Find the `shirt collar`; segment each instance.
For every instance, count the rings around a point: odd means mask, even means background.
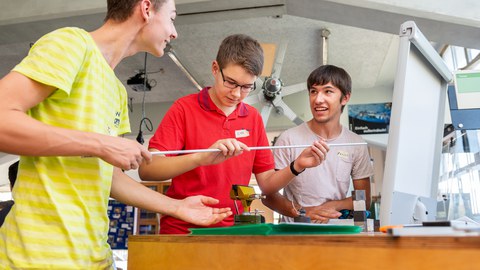
[[[201,108],[207,111],[220,111],[210,97],[208,91],[211,87],[206,87],[202,89],[198,95],[198,101]],[[248,108],[245,103],[241,102],[237,107],[235,111],[236,111],[236,114],[240,117],[244,117],[248,116],[249,113]]]

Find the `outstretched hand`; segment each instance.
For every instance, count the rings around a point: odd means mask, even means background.
[[[202,226],[206,226],[217,223],[221,221],[227,217],[233,214],[230,208],[213,208],[208,205],[213,205],[218,203],[219,201],[213,198],[200,195],[194,196],[188,197],[180,201],[180,205],[175,214],[176,218],[178,218],[190,223]]]

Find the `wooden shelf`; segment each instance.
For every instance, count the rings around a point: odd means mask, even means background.
[[[135,232],[136,235],[143,235],[158,234],[160,227],[160,214],[149,211],[143,209],[137,208],[137,224]],[[153,190],[161,193],[165,194],[171,184],[171,181],[141,181],[140,183]]]

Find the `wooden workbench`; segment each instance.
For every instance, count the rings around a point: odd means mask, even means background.
[[[351,235],[253,236],[186,236],[157,235],[130,236],[128,254],[128,270],[145,269],[248,269],[337,269],[367,270],[380,269],[443,269],[447,270],[480,269],[477,260],[480,256],[480,237],[399,237],[395,238],[381,234],[360,234]]]

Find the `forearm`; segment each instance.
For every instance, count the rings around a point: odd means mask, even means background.
[[[331,208],[337,211],[339,211],[345,209],[353,210],[353,204],[352,197],[347,197],[347,198],[340,200],[334,200],[328,201],[322,204],[322,206],[330,207]]]
[[[30,117],[21,111],[11,109],[9,110],[2,110],[0,117],[0,142],[0,151],[17,155],[38,156],[99,156],[99,152],[102,148],[102,138],[106,136],[100,134],[56,127],[45,124]]]
[[[179,201],[170,198],[158,192],[152,190],[146,187],[132,179],[125,174],[118,168],[114,168],[114,171],[110,196],[115,199],[126,204],[150,211],[167,215],[174,215],[179,206]]]
[[[27,111],[36,106],[52,94],[55,88],[32,80],[17,72],[11,72],[0,80],[0,151],[19,155],[42,156],[52,156],[56,155],[67,156],[96,156],[102,139],[101,135],[92,133],[88,133],[51,126],[41,122],[27,115]]]
[[[369,178],[365,178],[363,179],[359,179],[353,180],[354,191],[355,190],[364,190],[365,192],[366,199],[365,200],[365,204],[366,210],[368,210],[370,206],[371,199],[370,194],[370,180]],[[354,210],[353,203],[353,199],[351,196],[341,200],[337,200],[327,201],[327,202],[322,205],[325,205],[331,207],[338,211],[343,209]]]
[[[261,174],[256,175],[257,182],[263,194],[268,195],[277,192],[281,189],[288,185],[295,176],[290,166],[289,166],[277,171],[268,171]],[[300,168],[294,160],[293,166],[293,170],[299,173],[306,169],[304,168]]]
[[[139,175],[142,180],[160,181],[167,180],[189,171],[199,166],[199,163],[194,153],[189,155],[183,155],[170,157],[160,156],[154,156],[152,161],[149,165],[144,162],[140,167],[139,170]]]
[[[293,205],[292,202],[277,192],[269,195],[267,195],[265,199],[262,199],[262,203],[266,206],[278,213],[284,216],[295,217],[299,216],[298,215],[297,209],[301,207],[295,203]]]

